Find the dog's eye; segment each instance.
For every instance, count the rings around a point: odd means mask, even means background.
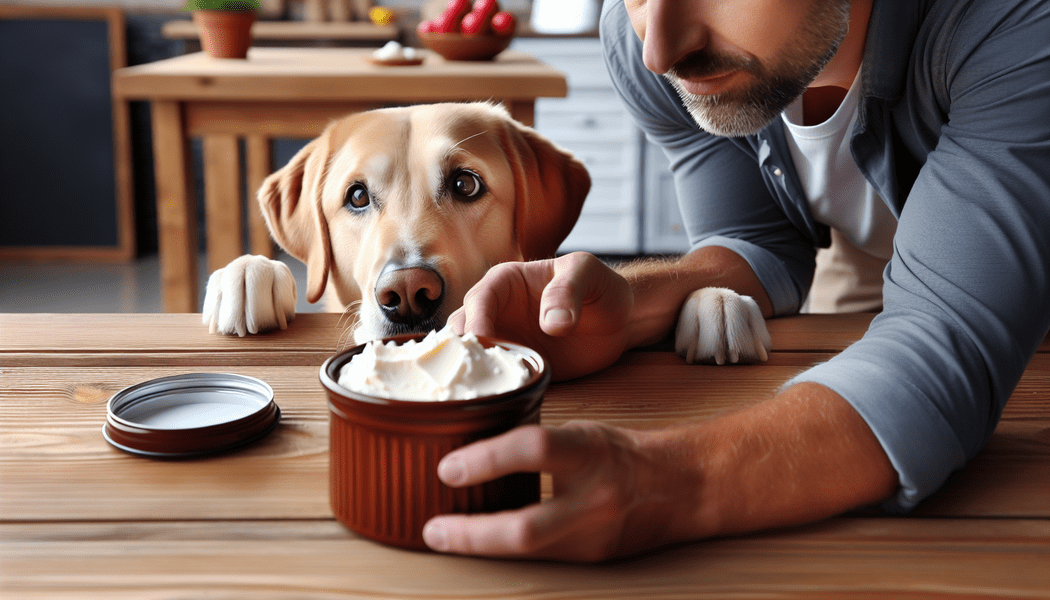
[[[455,194],[466,199],[475,199],[481,196],[487,191],[483,182],[479,176],[469,171],[460,171],[454,176],[452,188]]]
[[[367,188],[362,183],[354,183],[348,188],[345,196],[344,205],[354,209],[363,209],[369,205],[370,199]]]

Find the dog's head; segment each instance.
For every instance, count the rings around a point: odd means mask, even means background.
[[[498,262],[550,258],[574,226],[591,183],[584,165],[533,130],[514,121],[503,107],[486,103],[448,103],[376,110],[352,115],[332,124],[264,182],[257,196],[273,237],[287,252],[307,264],[309,302],[319,301],[327,286],[343,306],[360,301],[355,339],[359,342],[380,337],[439,328],[461,303],[467,290]]]

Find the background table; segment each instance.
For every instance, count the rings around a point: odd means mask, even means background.
[[[535,98],[567,96],[565,75],[522,52],[504,51],[493,61],[467,62],[447,61],[429,51],[422,66],[384,67],[370,64],[371,49],[293,48],[251,48],[247,60],[218,60],[196,53],[118,70],[113,75],[113,95],[122,101],[145,100],[151,101],[163,309],[169,312],[194,312],[198,310],[197,220],[191,173],[190,138],[203,137],[205,230],[209,272],[222,267],[244,252],[240,142],[244,140],[251,253],[272,255],[272,242],[253,196],[264,178],[273,171],[271,141],[275,138],[309,139],[317,136],[329,122],[347,114],[385,106],[451,101],[491,100],[504,103],[517,121],[533,125]]]
[[[795,529],[680,545],[615,563],[588,566],[478,559],[396,550],[359,537],[335,522],[327,503],[328,415],[317,369],[335,350],[341,332],[336,314],[300,314],[286,332],[242,338],[209,335],[197,315],[0,315],[0,598],[366,598],[403,599],[656,598],[1048,598],[1050,592],[1050,346],[1045,343],[1028,368],[987,448],[913,514],[903,517],[858,513]],[[767,363],[751,366],[690,366],[668,351],[632,351],[603,373],[549,387],[542,413],[543,423],[554,424],[581,417],[642,429],[701,419],[767,396],[800,369],[826,359],[862,335],[869,315],[788,317],[769,321],[775,350]],[[258,444],[234,453],[200,460],[164,461],[131,456],[108,445],[101,436],[108,397],[121,388],[153,377],[199,371],[234,372],[259,377],[271,384],[284,415],[278,429]]]

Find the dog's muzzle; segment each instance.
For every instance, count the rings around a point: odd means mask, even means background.
[[[428,265],[420,264],[408,265],[392,262],[386,265],[377,280],[374,292],[376,300],[382,314],[388,322],[396,325],[405,332],[427,331],[435,327],[435,318],[444,299],[445,288],[443,279],[437,271]]]

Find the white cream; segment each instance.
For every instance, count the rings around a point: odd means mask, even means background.
[[[418,55],[416,49],[411,47],[406,47],[395,41],[390,41],[381,48],[374,51],[372,55],[375,60],[384,61],[415,60]]]
[[[498,346],[487,348],[483,347],[475,335],[468,333],[462,336],[455,335],[448,326],[439,331],[432,331],[420,341],[413,340],[403,344],[370,342],[341,369],[338,384],[353,391],[391,399],[425,401],[460,400],[501,393],[517,389],[528,380],[530,372],[522,355]]]

